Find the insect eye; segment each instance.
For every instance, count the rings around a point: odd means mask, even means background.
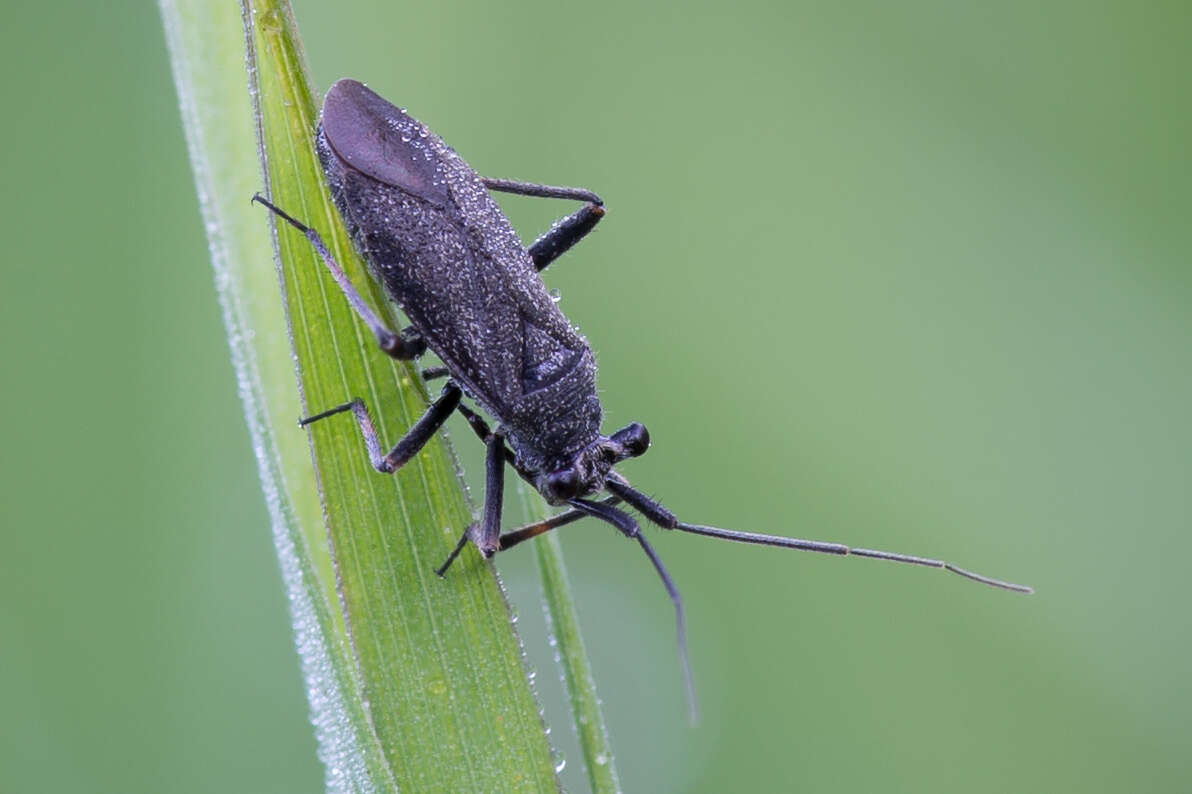
[[[611,438],[624,449],[625,454],[630,457],[640,456],[647,450],[650,444],[650,436],[645,426],[635,422],[616,432]]]
[[[573,498],[578,495],[580,484],[578,474],[572,468],[553,472],[547,477],[547,487],[557,499],[562,500]]]

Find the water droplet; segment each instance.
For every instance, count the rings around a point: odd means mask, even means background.
[[[566,765],[566,760],[561,758],[555,766],[554,770],[556,774],[560,773],[565,769]]]

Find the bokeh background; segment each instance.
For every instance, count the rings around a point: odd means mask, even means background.
[[[667,536],[656,541],[686,596],[703,721],[686,724],[668,604],[647,563],[602,526],[577,524],[563,539],[626,791],[1177,791],[1192,787],[1189,720],[1192,329],[1191,13],[1186,3],[599,3],[298,3],[295,7],[318,83],[356,76],[423,119],[485,174],[593,187],[611,208],[599,231],[546,275],[598,352],[609,427],[645,421],[656,446],[624,471],[688,520],[937,556],[1038,587],[1030,599],[993,591],[939,573]],[[261,496],[233,382],[156,7],[149,3],[10,4],[0,36],[4,258],[0,610],[0,790],[28,792],[315,792],[323,787]],[[529,554],[500,559],[572,791],[585,788],[543,631]],[[566,204],[502,197],[516,226],[532,239]]]

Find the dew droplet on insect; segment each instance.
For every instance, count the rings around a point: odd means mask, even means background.
[[[359,226],[352,232],[359,248],[383,252],[385,257],[369,263],[388,294],[401,308],[434,317],[410,325],[430,342],[439,341],[445,352],[467,351],[450,367],[452,356],[444,354],[448,375],[479,375],[475,399],[506,432],[514,469],[533,486],[552,471],[547,459],[574,460],[573,474],[585,476],[584,491],[570,504],[624,532],[635,525],[631,517],[608,501],[597,503],[581,498],[602,488],[653,523],[690,533],[726,540],[834,554],[843,554],[941,568],[986,584],[1026,592],[1025,588],[978,576],[937,560],[679,522],[663,507],[605,467],[595,471],[586,455],[603,456],[620,434],[635,442],[622,445],[626,454],[636,457],[649,444],[643,429],[628,427],[611,437],[599,436],[600,404],[590,349],[554,304],[562,300],[559,290],[546,291],[531,269],[529,255],[488,190],[591,202],[590,206],[550,225],[551,231],[539,237],[545,265],[584,236],[603,214],[599,199],[587,191],[481,178],[438,137],[409,116],[393,117],[386,113],[375,130],[399,135],[414,166],[381,169],[397,182],[381,180],[355,197],[349,190],[333,191],[343,217],[359,215]],[[689,693],[692,687],[683,632],[683,614],[673,582],[643,535],[636,535],[675,603],[680,658]],[[512,373],[514,391],[547,395],[526,412],[501,410],[503,389],[491,387],[488,401],[481,380],[503,385]],[[349,140],[362,159],[389,154],[373,146],[366,128]],[[443,678],[428,682],[429,692],[454,700],[455,692]],[[343,167],[335,155],[325,164],[329,181],[341,182]],[[563,651],[548,622],[547,641],[556,663]],[[497,466],[503,466],[494,433],[483,431]],[[545,453],[541,461],[526,463],[520,456],[522,446]],[[503,305],[512,305],[507,335],[498,330]],[[420,423],[431,432],[444,421],[429,411]],[[500,534],[499,510],[481,527]],[[370,446],[378,444],[375,432],[360,423]],[[354,306],[364,300],[340,283]],[[306,228],[260,199],[301,231]],[[597,766],[611,763],[610,756],[597,755]],[[560,756],[554,770],[561,773],[566,763]],[[437,572],[441,577],[459,548]],[[324,105],[324,118],[338,110]],[[454,324],[438,321],[453,316]],[[351,124],[353,115],[339,120]]]

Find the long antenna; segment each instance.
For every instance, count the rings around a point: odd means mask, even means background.
[[[1027,594],[1033,593],[1034,588],[993,578],[964,569],[945,561],[892,552],[852,547],[842,544],[731,530],[682,522],[659,503],[634,489],[619,475],[611,475],[606,482],[606,487],[653,522],[662,527],[725,540],[843,556],[853,556],[942,569],[974,581],[1004,590]]]
[[[966,570],[946,561],[884,551],[850,547],[840,544],[729,530],[707,526],[677,522],[670,528],[701,535],[734,541],[844,556],[853,556],[890,561],[946,570],[971,580],[1002,589],[1027,594],[1034,592],[1032,587],[1004,581]]]
[[[570,499],[568,503],[578,510],[608,523],[640,544],[664,584],[674,608],[676,617],[676,638],[687,699],[690,720],[693,724],[698,721],[698,705],[687,645],[685,615],[681,595],[665,567],[654,550],[641,533],[635,518],[605,502],[594,502],[583,499]]]

